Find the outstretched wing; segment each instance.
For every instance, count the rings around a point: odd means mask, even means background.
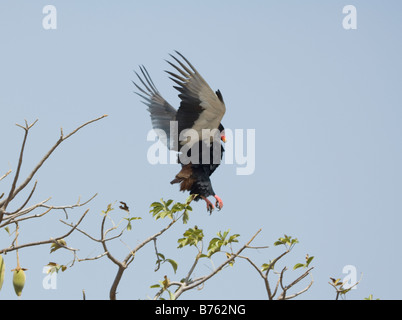
[[[135,92],[144,99],[143,103],[148,106],[148,110],[150,114],[153,127],[157,133],[161,141],[172,150],[177,150],[177,143],[174,141],[170,141],[171,131],[170,121],[176,121],[176,109],[169,104],[161,95],[154,84],[149,74],[144,66],[140,66],[140,68],[143,78],[136,72],[135,72],[143,87],[143,89],[133,81],[134,84],[141,93]],[[177,136],[173,132],[172,137]],[[164,134],[160,132],[161,129],[164,133]]]
[[[171,62],[166,61],[172,66],[181,74],[179,75],[169,71],[165,71],[173,77],[169,78],[179,85],[174,87],[180,92],[181,103],[176,115],[176,119],[178,122],[178,132],[180,133],[186,129],[192,129],[196,130],[201,140],[202,129],[217,129],[225,113],[226,109],[222,95],[219,90],[214,92],[203,78],[185,57],[177,51],[174,51],[184,60],[185,64],[173,55],[170,56],[177,62],[177,65]],[[186,143],[183,140],[181,144]]]

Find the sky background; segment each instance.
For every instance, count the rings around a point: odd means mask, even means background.
[[[270,249],[247,252],[259,266],[283,252],[271,244],[284,234],[292,235],[301,241],[280,267],[302,263],[306,253],[314,257],[313,286],[300,299],[334,299],[335,291],[328,283],[329,277],[344,278],[343,268],[348,265],[355,266],[357,279],[363,274],[360,284],[348,294],[348,299],[362,299],[370,294],[379,299],[400,299],[400,234],[402,202],[402,105],[402,45],[402,7],[400,1],[178,1],[8,1],[0,0],[0,175],[16,167],[23,133],[15,124],[40,120],[30,132],[21,175],[23,179],[59,137],[60,127],[67,133],[83,123],[107,113],[109,117],[87,127],[61,145],[37,174],[38,186],[30,205],[52,196],[51,205],[66,205],[99,194],[88,206],[70,211],[68,222],[76,222],[87,207],[90,211],[80,227],[98,238],[102,212],[110,202],[126,201],[134,216],[142,216],[133,225],[133,229],[111,245],[112,254],[121,259],[136,245],[165,226],[169,221],[153,221],[148,206],[161,198],[184,202],[187,196],[169,183],[179,170],[179,165],[150,165],[145,157],[152,142],[146,140],[151,124],[148,112],[134,91],[135,70],[142,64],[146,66],[160,92],[174,107],[180,105],[177,93],[164,70],[170,67],[164,60],[176,49],[186,56],[214,89],[222,92],[227,108],[223,123],[227,129],[256,129],[255,173],[244,176],[236,175],[237,164],[223,165],[212,175],[214,189],[224,202],[224,209],[209,216],[203,202],[195,203],[188,225],[178,223],[158,241],[158,251],[180,263],[176,276],[167,263],[154,273],[155,252],[152,244],[145,246],[124,274],[118,289],[118,299],[147,299],[157,292],[149,287],[165,276],[177,281],[185,276],[196,254],[194,248],[177,249],[177,240],[187,228],[197,225],[209,240],[220,230],[241,234],[237,248],[262,229],[254,245],[270,245]],[[21,299],[81,299],[84,288],[87,299],[106,299],[118,268],[107,259],[78,263],[57,277],[57,289],[43,289],[43,266],[52,261],[65,265],[73,259],[70,252],[61,250],[49,255],[50,245],[20,250],[21,266],[27,268],[27,281]],[[264,283],[248,262],[238,260],[232,268],[227,268],[205,284],[204,289],[184,293],[182,299],[266,299]],[[20,225],[20,244],[59,236],[69,229],[58,221],[65,218],[64,213],[55,211],[44,218]],[[80,259],[103,253],[100,245],[77,233],[66,239],[68,245],[79,249]],[[16,299],[12,286],[10,270],[16,266],[15,251],[5,255],[7,277],[0,293],[0,299]],[[45,30],[42,26],[43,6],[53,4],[57,10],[57,30]],[[357,30],[344,30],[342,8],[349,3],[357,7]],[[210,273],[212,266],[206,259],[195,272],[195,277]],[[8,247],[13,238],[1,229],[0,248]],[[288,270],[284,282],[292,282],[301,272]],[[0,183],[0,193],[9,191],[10,177]],[[15,209],[23,202],[25,193],[9,206]],[[116,210],[113,217],[118,221],[124,214]],[[306,280],[290,294],[307,286]]]

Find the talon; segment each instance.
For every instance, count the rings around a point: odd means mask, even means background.
[[[216,200],[216,208],[218,208],[218,210],[221,210],[223,206],[223,202],[219,196],[215,195],[214,196]]]
[[[206,198],[202,196],[202,198],[206,203],[207,207],[207,211],[211,214],[212,212],[215,208],[213,204]]]

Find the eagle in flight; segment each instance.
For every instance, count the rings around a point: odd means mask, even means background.
[[[180,52],[176,51],[177,56],[170,55],[174,62],[167,61],[177,72],[166,71],[171,79],[178,85],[173,87],[179,91],[180,105],[177,110],[165,100],[157,89],[145,67],[139,66],[141,75],[135,72],[141,84],[133,83],[140,92],[135,92],[145,101],[141,101],[147,106],[150,113],[153,128],[157,133],[160,139],[169,149],[186,155],[185,160],[179,156],[178,161],[181,165],[181,169],[170,184],[180,184],[180,191],[190,191],[190,194],[196,195],[195,201],[202,199],[206,201],[207,209],[211,214],[215,207],[207,198],[213,196],[216,201],[215,206],[220,210],[223,206],[222,200],[213,190],[210,177],[220,164],[224,151],[221,141],[226,142],[224,127],[221,122],[226,110],[222,94],[218,89],[215,93],[192,64]],[[205,137],[204,132],[213,132]],[[190,131],[196,135],[185,135]],[[181,140],[172,138],[177,136]],[[183,148],[187,144],[187,148]]]

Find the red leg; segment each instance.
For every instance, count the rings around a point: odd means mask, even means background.
[[[212,212],[213,211],[215,207],[214,206],[206,197],[202,196],[200,197],[206,202],[207,206],[207,212],[208,210],[211,214]]]
[[[217,210],[221,210],[223,206],[223,202],[219,196],[216,195],[214,196],[216,200],[216,207],[219,209]]]

